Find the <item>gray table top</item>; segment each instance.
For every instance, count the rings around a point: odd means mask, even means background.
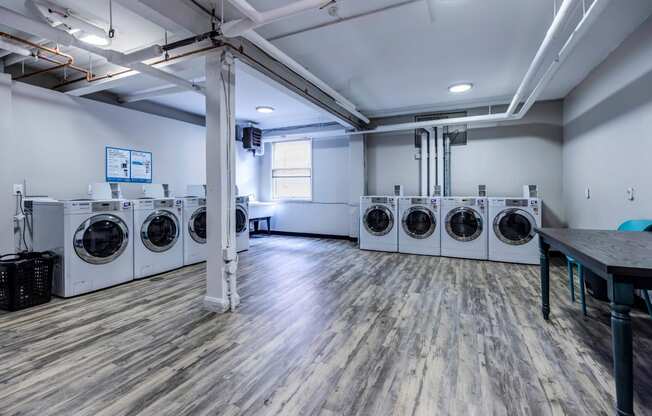
[[[605,230],[594,230],[559,228],[540,228],[536,229],[545,242],[573,257],[594,271],[604,276],[609,274],[648,277],[652,280],[652,232],[629,232]]]

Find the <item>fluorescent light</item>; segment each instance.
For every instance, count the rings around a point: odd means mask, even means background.
[[[448,87],[449,92],[454,93],[462,93],[467,92],[473,88],[473,84],[472,83],[468,83],[464,82],[466,83],[460,83],[454,84]]]
[[[98,46],[105,46],[109,45],[110,41],[108,37],[104,37],[98,36],[94,34],[87,34],[82,32],[82,34],[78,36],[78,39],[83,42],[93,45]]]
[[[274,112],[274,108],[270,106],[257,106],[256,109],[256,111],[261,113],[265,113],[265,114]]]

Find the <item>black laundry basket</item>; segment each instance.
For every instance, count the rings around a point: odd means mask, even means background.
[[[49,251],[41,253],[28,253],[12,254],[0,256],[0,309],[11,311],[16,311],[49,302],[51,298],[53,270],[57,256]]]

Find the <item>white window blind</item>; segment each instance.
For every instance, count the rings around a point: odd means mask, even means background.
[[[283,200],[283,199],[310,200],[312,197],[312,143],[310,139],[282,142],[273,143],[272,154],[272,195],[274,199]]]

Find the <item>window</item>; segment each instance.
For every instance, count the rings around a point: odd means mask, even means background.
[[[291,199],[310,200],[312,196],[312,143],[310,139],[291,141],[273,143],[272,152],[272,193],[273,199]]]

